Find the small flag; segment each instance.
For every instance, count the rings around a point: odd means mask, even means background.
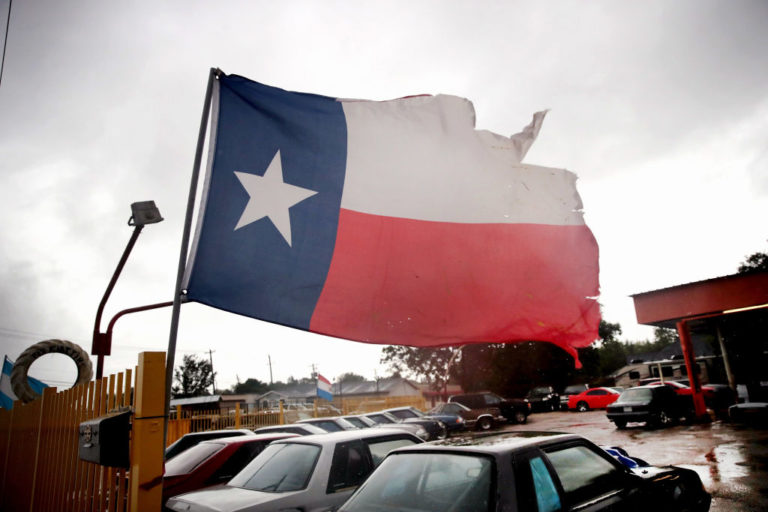
[[[11,380],[11,374],[14,363],[5,356],[3,364],[2,373],[0,376],[0,407],[11,410],[13,407],[13,402],[18,399],[12,389]],[[28,381],[33,390],[38,393],[42,393],[42,390],[48,386],[48,385],[32,377],[28,377]]]
[[[324,399],[328,401],[333,401],[332,389],[330,381],[318,373],[317,382],[317,396]]]

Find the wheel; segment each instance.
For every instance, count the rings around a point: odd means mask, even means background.
[[[441,440],[445,439],[448,437],[448,433],[447,428],[443,425],[441,425],[441,427],[437,435],[437,438]]]
[[[549,408],[551,412],[553,412],[557,410],[558,408],[556,404],[552,403],[551,405],[550,403],[550,408]]]
[[[515,423],[520,424],[525,424],[527,421],[527,416],[524,412],[520,411],[515,411],[514,415],[514,419]]]
[[[583,401],[579,401],[577,405],[577,410],[580,412],[584,412],[589,411],[590,408],[589,407],[587,403]]]
[[[674,418],[671,416],[665,411],[661,411],[659,415],[658,422],[658,423],[661,427],[665,427],[669,426],[674,422]]]
[[[485,430],[490,430],[493,426],[493,422],[491,418],[485,417],[483,417],[478,419],[477,425],[477,429],[480,430],[487,431]]]
[[[624,420],[615,420],[614,422],[617,428],[618,429],[622,429],[626,428],[626,426],[627,422]]]

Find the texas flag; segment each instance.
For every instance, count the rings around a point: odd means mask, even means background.
[[[318,373],[317,378],[317,396],[324,399],[328,401],[333,401],[332,386],[329,380]]]
[[[548,341],[572,353],[596,340],[599,320],[598,247],[584,220],[574,174],[569,171],[520,163],[541,127],[544,112],[537,113],[529,126],[511,138],[476,129],[472,102],[449,95],[407,97],[390,101],[345,100],[278,89],[235,76],[221,75],[215,83],[208,168],[197,227],[184,284],[188,299],[236,313],[318,333],[370,343],[421,346],[442,346],[483,342]]]

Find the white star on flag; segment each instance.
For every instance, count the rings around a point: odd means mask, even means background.
[[[291,247],[291,230],[289,208],[318,192],[289,184],[284,182],[279,149],[269,165],[263,176],[235,171],[234,173],[250,196],[249,200],[234,230],[238,229],[267,216]]]

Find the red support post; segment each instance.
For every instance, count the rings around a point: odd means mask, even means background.
[[[707,415],[706,407],[699,377],[697,364],[695,360],[695,356],[691,340],[689,328],[686,320],[680,320],[676,325],[687,370],[692,391],[692,398],[696,417],[700,418]]]

